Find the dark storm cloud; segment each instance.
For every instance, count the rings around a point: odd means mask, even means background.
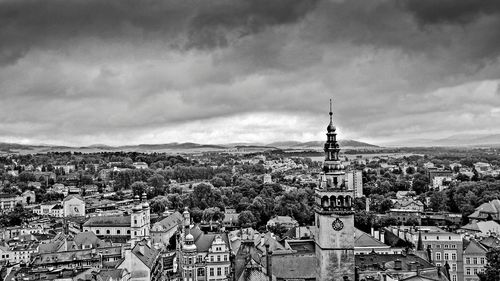
[[[403,0],[400,3],[417,18],[421,24],[438,24],[442,23],[461,24],[467,24],[479,18],[484,15],[500,14],[500,1],[494,0],[441,0],[437,1],[431,0]]]
[[[499,119],[500,107],[498,96],[500,19],[490,10],[475,8],[466,16],[467,9],[457,8],[453,13],[447,9],[448,1],[435,6],[441,18],[432,15],[427,1],[418,2],[390,0],[234,0],[138,1],[98,0],[0,1],[0,135],[51,142],[103,143],[185,141],[221,142],[295,139],[310,140],[322,138],[328,98],[334,97],[335,120],[344,135],[378,138],[456,132],[467,126],[481,131],[490,128]]]
[[[173,1],[147,0],[143,1],[119,0],[78,0],[74,1],[60,0],[43,1],[31,0],[0,1],[0,63],[11,62],[26,54],[30,49],[39,47],[56,48],[71,41],[91,38],[132,40],[138,42],[162,38],[171,46],[182,48],[205,48],[224,47],[234,38],[239,38],[256,33],[269,26],[292,23],[304,16],[315,6],[316,0],[245,0],[237,1],[229,0],[209,1],[197,0]]]

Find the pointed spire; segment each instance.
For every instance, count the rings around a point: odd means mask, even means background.
[[[333,117],[332,104],[332,99],[330,99],[329,106],[330,104],[330,108],[329,115],[330,121],[328,126],[327,129],[328,132],[334,132],[336,129],[334,125],[333,124],[333,119],[332,115]]]
[[[332,99],[329,100],[330,109],[329,113],[330,117],[330,124],[333,124],[332,117],[333,114],[332,109]]]

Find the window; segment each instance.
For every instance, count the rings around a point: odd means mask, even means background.
[[[210,261],[213,262],[214,260],[214,256],[210,256]]]
[[[217,262],[220,262],[221,260],[221,259],[220,255],[217,255]]]
[[[100,230],[98,228],[96,231],[96,234],[100,234]]]
[[[465,264],[470,264],[470,259],[468,256],[465,261],[467,263]]]
[[[456,258],[456,253],[452,253],[451,258],[453,259],[451,260],[456,260],[457,256]]]
[[[480,258],[480,262],[481,264],[485,264],[485,258]]]
[[[478,261],[477,258],[473,258],[473,264],[477,264]]]
[[[441,254],[442,253],[438,252],[436,254],[436,260],[441,260]]]
[[[198,268],[197,271],[197,276],[204,276],[204,268]]]
[[[457,281],[457,275],[455,274],[453,275],[452,276],[452,281]]]
[[[229,268],[227,267],[224,268],[224,273],[226,276],[229,275]]]
[[[106,234],[110,234],[110,230],[108,230],[110,229],[106,230]]]
[[[225,255],[224,256],[224,261],[227,261],[227,257],[229,256]],[[484,260],[484,259],[483,258],[483,260]]]
[[[449,245],[448,244],[444,244],[444,248],[449,248]]]
[[[197,261],[195,262],[199,263],[202,263],[202,256],[200,255],[197,256]]]
[[[454,271],[457,271],[457,264],[455,263],[453,263],[451,268],[453,272]]]
[[[188,259],[188,264],[192,264],[192,259],[190,256]]]
[[[444,260],[447,260],[445,261],[449,260],[449,254],[448,253],[444,253]]]
[[[477,268],[474,268],[473,271],[474,274],[477,274],[478,272]]]
[[[436,248],[441,248],[441,246],[442,245],[438,244],[437,243]]]
[[[119,235],[121,232],[122,231],[118,230],[115,232]]]
[[[209,273],[210,276],[214,276],[214,268],[210,268]]]
[[[221,270],[222,270],[219,266],[217,269],[217,276],[223,275],[222,274]]]
[[[138,220],[134,219],[134,224],[137,225],[137,221]]]
[[[130,234],[131,233],[130,230],[127,230],[127,234]]]
[[[451,248],[455,249],[457,245],[456,244],[452,244],[451,247]]]

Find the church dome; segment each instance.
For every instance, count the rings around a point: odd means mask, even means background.
[[[132,210],[134,212],[138,212],[142,210],[142,209],[141,205],[137,205],[133,207]]]
[[[337,129],[336,128],[333,124],[334,123],[330,123],[327,127],[327,131],[329,132],[333,132]]]
[[[185,238],[185,244],[183,246],[183,250],[186,251],[196,251],[197,249],[196,245],[194,243],[194,239],[193,235],[189,233]]]

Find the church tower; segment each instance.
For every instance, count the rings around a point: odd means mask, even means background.
[[[332,105],[330,99],[330,122],[327,128],[327,140],[324,146],[325,158],[319,186],[315,191],[315,219],[317,232],[315,236],[316,248],[316,253],[319,262],[317,275],[319,280],[337,281],[348,280],[353,281],[355,268],[354,262],[354,212],[352,208],[354,195],[354,190],[349,190],[346,183],[345,173],[344,168],[339,158],[339,154],[340,148],[336,138],[337,137],[336,128],[333,124],[332,115]]]

